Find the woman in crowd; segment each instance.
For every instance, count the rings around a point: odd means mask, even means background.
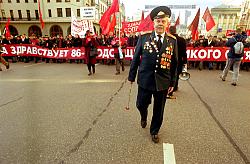
[[[98,43],[96,39],[89,30],[87,30],[85,36],[85,38],[83,40],[83,45],[85,48],[85,54],[87,66],[89,72],[88,74],[89,76],[93,74],[95,74],[95,66],[96,62],[97,50]],[[92,67],[92,71],[91,69]]]

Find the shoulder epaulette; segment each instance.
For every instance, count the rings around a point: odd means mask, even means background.
[[[177,38],[173,35],[169,33],[167,33],[167,37],[168,36],[172,38],[175,39]]]
[[[139,34],[143,35],[152,33],[152,31],[151,31],[144,31]]]

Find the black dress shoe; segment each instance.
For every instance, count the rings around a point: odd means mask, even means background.
[[[234,86],[238,85],[234,82],[232,83],[230,84]]]
[[[157,134],[155,135],[151,135],[153,143],[154,142],[155,143],[159,143],[159,138]]]
[[[6,69],[9,69],[10,65],[9,67],[9,62],[6,66]]]
[[[141,127],[144,128],[147,126],[147,121],[145,121],[141,120]]]

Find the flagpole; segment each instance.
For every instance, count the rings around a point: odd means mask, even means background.
[[[119,45],[121,45],[121,41],[120,37],[121,33],[120,35],[121,23],[121,13],[119,8],[119,26],[118,24],[119,36],[118,34],[119,38]],[[119,0],[118,0],[118,4],[119,4]],[[120,8],[120,5],[119,6]]]

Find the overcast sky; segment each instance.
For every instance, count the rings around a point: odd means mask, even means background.
[[[135,14],[138,9],[144,9],[144,6],[147,5],[176,5],[180,4],[185,5],[197,5],[197,8],[201,7],[201,13],[204,12],[205,8],[208,7],[210,8],[215,7],[223,3],[225,4],[240,5],[242,4],[243,0],[120,0],[121,3],[122,1],[125,5],[126,12],[126,16],[133,16],[133,14]]]

